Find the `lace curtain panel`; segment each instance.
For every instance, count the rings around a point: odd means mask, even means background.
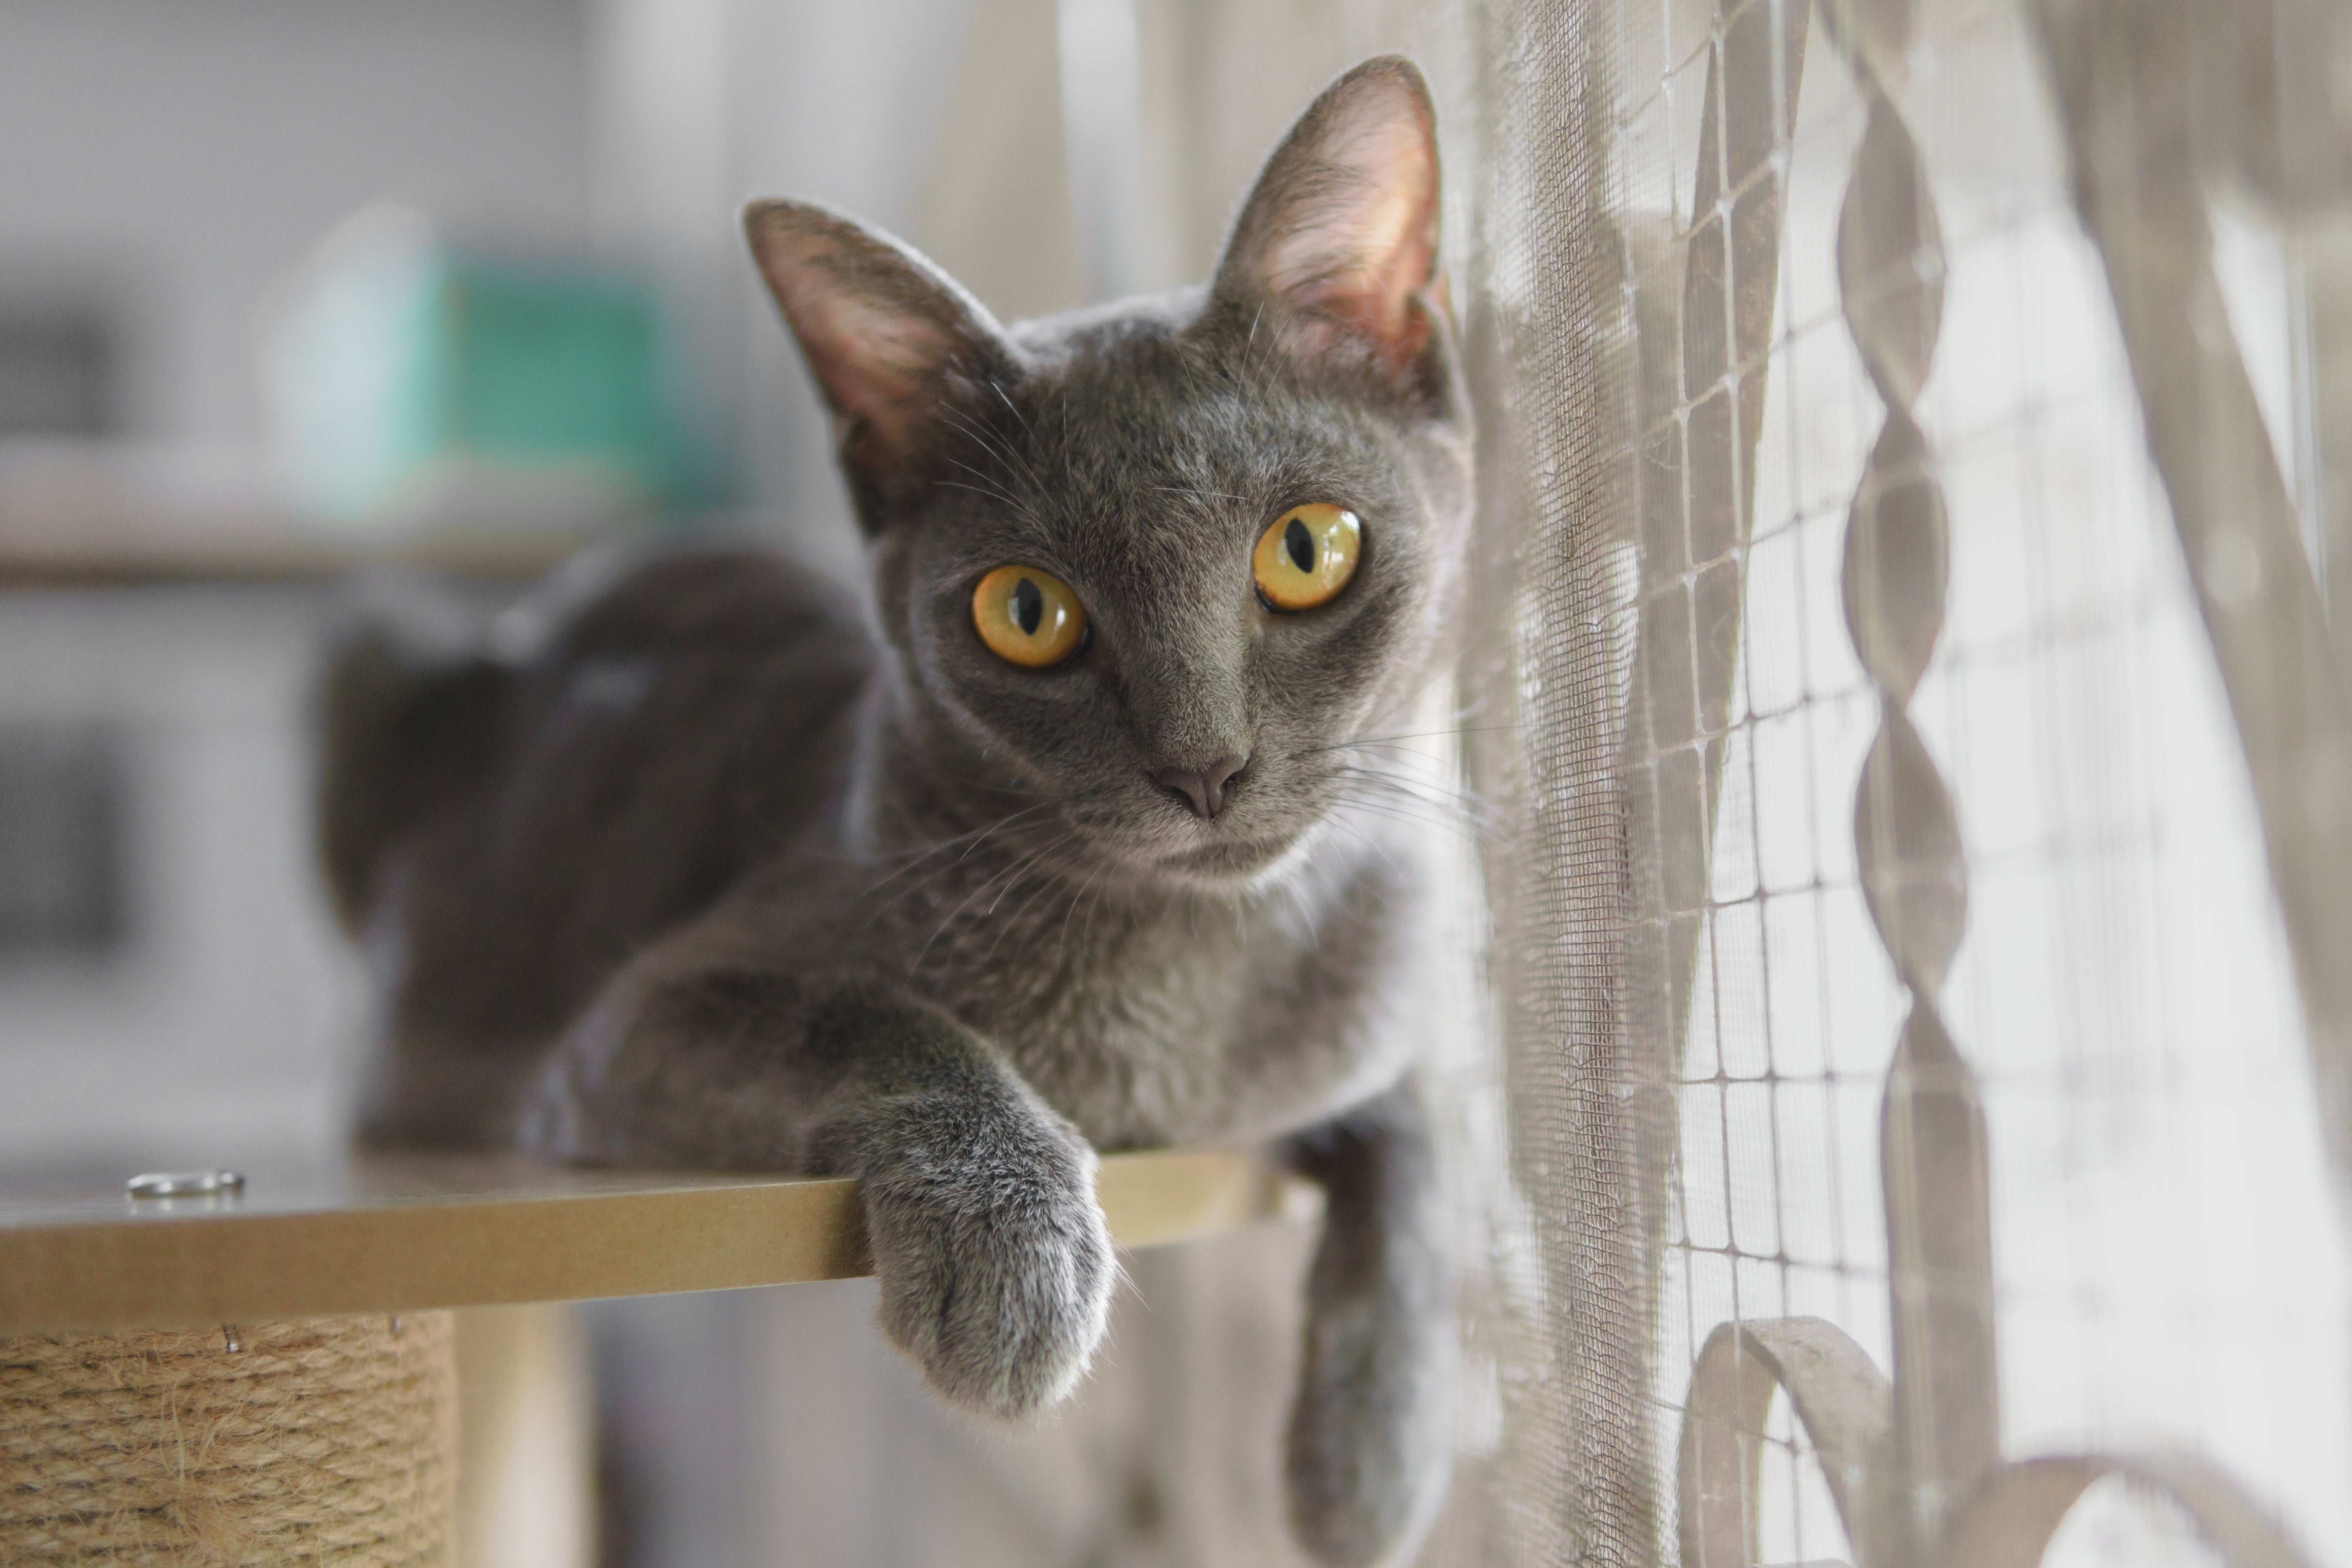
[[[2343,247],[2352,31],[2330,6],[1753,2],[1472,12],[1478,170],[1474,331],[1491,402],[1487,651],[1470,674],[1465,772],[1495,816],[1483,842],[1507,1172],[1485,1210],[1495,1248],[1477,1303],[1496,1417],[1483,1430],[1438,1561],[1907,1563],[2221,1558],[2237,1563],[2352,1562],[2352,1378],[2343,1214],[2352,975],[2345,671],[2328,591],[2345,569]]]

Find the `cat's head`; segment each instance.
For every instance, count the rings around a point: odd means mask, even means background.
[[[1388,57],[1361,65],[1324,91],[1270,158],[1204,290],[1004,327],[927,260],[853,220],[806,203],[761,202],[745,217],[754,252],[833,413],[842,462],[873,552],[882,626],[902,666],[938,787],[985,789],[1073,830],[1066,863],[1107,862],[1152,879],[1234,884],[1279,866],[1353,796],[1368,807],[1365,738],[1394,728],[1444,663],[1469,509],[1468,418],[1438,254],[1439,184],[1433,109],[1418,69]]]

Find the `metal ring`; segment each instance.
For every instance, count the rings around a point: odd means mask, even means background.
[[[145,1173],[133,1177],[127,1184],[127,1194],[134,1200],[213,1195],[242,1193],[246,1179],[237,1172],[227,1170],[188,1173]]]

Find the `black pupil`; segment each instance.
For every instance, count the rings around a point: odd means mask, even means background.
[[[1283,542],[1285,548],[1297,569],[1303,574],[1312,572],[1315,560],[1315,552],[1311,534],[1302,521],[1293,517],[1285,531]]]
[[[1034,582],[1024,576],[1018,583],[1012,596],[1013,616],[1025,636],[1035,636],[1041,622],[1044,610],[1044,595]]]

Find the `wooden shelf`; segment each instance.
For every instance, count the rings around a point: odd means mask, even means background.
[[[488,581],[523,581],[541,575],[590,541],[589,536],[552,531],[448,529],[391,541],[339,535],[301,525],[254,522],[200,528],[109,521],[80,526],[26,526],[0,517],[0,589],[76,589],[203,583],[273,584],[328,581],[370,566],[395,566]]]
[[[528,480],[467,491],[453,478],[443,493],[412,497],[415,510],[405,521],[345,525],[299,513],[260,452],[236,448],[207,450],[102,441],[0,440],[0,588],[77,588],[185,583],[299,583],[331,578],[371,565],[395,565],[496,581],[536,577],[589,542],[645,521],[635,500],[603,491]]]
[[[870,1271],[853,1180],[583,1170],[501,1157],[401,1155],[310,1169],[249,1170],[244,1194],[231,1197],[132,1201],[121,1186],[60,1193],[0,1188],[0,1332],[184,1326],[711,1289],[857,1277]],[[1150,1246],[1315,1211],[1313,1190],[1244,1152],[1181,1150],[1106,1157],[1097,1189],[1116,1239],[1126,1247]]]

